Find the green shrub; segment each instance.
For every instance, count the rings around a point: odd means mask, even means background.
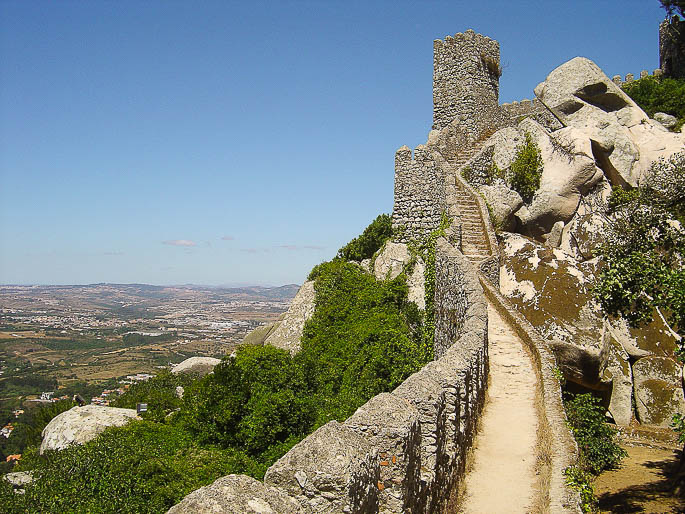
[[[137,403],[147,403],[148,411],[142,414],[142,418],[161,422],[165,421],[167,415],[181,406],[181,402],[176,393],[176,386],[186,387],[194,380],[190,374],[174,374],[167,370],[161,370],[156,376],[146,381],[133,384],[129,390],[111,402],[111,407],[128,408],[136,408]]]
[[[623,189],[620,185],[613,188],[608,201],[608,210],[611,214],[621,207],[637,200],[639,193],[639,189]]]
[[[143,421],[134,421],[123,427],[111,428],[92,441],[59,451],[48,451],[42,456],[34,453],[25,457],[34,470],[34,482],[25,488],[25,494],[19,495],[4,487],[0,489],[0,502],[3,512],[92,512],[131,513],[164,512],[190,492],[226,474],[252,470],[252,462],[240,451],[198,447],[194,445],[191,435],[178,427]]]
[[[386,241],[392,236],[392,223],[391,216],[387,214],[380,214],[363,232],[363,233],[338,250],[337,257],[349,261],[360,261],[364,259],[371,258],[377,250],[381,248]]]
[[[519,193],[525,202],[529,202],[535,193],[539,189],[543,168],[543,163],[539,147],[530,134],[526,133],[525,140],[521,145],[517,146],[515,158],[510,167],[510,184],[513,189]]]
[[[662,112],[673,115],[678,119],[678,123],[673,130],[679,130],[685,121],[685,79],[663,78],[649,76],[623,85],[623,90],[652,118],[656,112]]]
[[[617,431],[605,422],[605,414],[606,410],[601,404],[600,400],[588,393],[577,395],[569,401],[565,402],[565,406],[570,427],[578,444],[581,455],[581,466],[594,474],[598,474],[602,471],[616,467],[627,454],[615,441]]]
[[[596,512],[598,502],[594,493],[594,489],[592,485],[592,475],[584,471],[580,468],[576,466],[570,466],[563,471],[566,479],[566,485],[579,492],[581,500],[581,508],[583,512],[588,513]]]

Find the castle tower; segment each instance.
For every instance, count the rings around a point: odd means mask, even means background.
[[[662,70],[665,77],[676,78],[685,78],[685,21],[681,21],[676,15],[670,20],[665,20],[660,24],[659,29],[660,69]]]
[[[496,126],[501,114],[498,107],[499,91],[499,78],[501,74],[499,46],[498,42],[480,34],[476,34],[472,29],[462,33],[458,33],[453,37],[448,36],[444,40],[434,40],[433,102],[434,106],[433,121],[433,129],[442,129],[453,121],[469,132],[473,140],[479,139],[487,129]]]

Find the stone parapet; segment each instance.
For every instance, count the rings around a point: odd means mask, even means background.
[[[263,487],[255,484],[243,492],[231,489],[236,505],[248,505],[255,510],[259,507],[289,498],[297,503],[297,512],[308,513],[336,512],[365,513],[381,512],[394,513],[453,512],[457,504],[460,481],[465,471],[466,459],[484,403],[488,371],[487,330],[487,311],[482,289],[475,269],[445,238],[439,238],[436,245],[436,289],[435,360],[410,377],[392,392],[380,394],[372,398],[343,423],[332,421],[323,426],[295,446],[267,470]],[[198,490],[181,503],[202,511],[203,500]],[[213,505],[216,487],[204,488],[213,494],[206,501]],[[177,506],[173,512],[187,512]]]

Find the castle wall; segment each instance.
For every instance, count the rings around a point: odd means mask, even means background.
[[[616,75],[612,77],[612,81],[619,87],[637,80],[634,74],[628,72],[623,79],[620,75]],[[663,74],[662,69],[658,68],[653,71],[651,76],[655,78],[661,77]],[[650,76],[649,72],[646,70],[642,70],[639,74],[639,79],[641,79]]]
[[[439,227],[442,212],[445,208],[445,197],[444,178],[431,153],[425,146],[420,145],[415,149],[413,159],[411,151],[408,147],[404,146],[396,152],[395,160],[394,203],[392,218],[393,228],[404,227],[397,239],[402,242],[406,242],[427,236],[434,230]]]
[[[300,442],[266,471],[263,488],[256,483],[247,490],[232,491],[238,504],[250,502],[261,505],[285,505],[287,499],[294,499],[300,507],[292,511],[290,506],[282,512],[348,512],[352,513],[383,512],[394,513],[455,512],[459,483],[464,474],[467,453],[472,444],[478,420],[484,404],[488,370],[487,334],[487,305],[475,269],[448,241],[441,237],[436,243],[436,359],[411,376],[391,393],[382,393],[371,399],[343,423],[331,421]],[[207,487],[208,497],[203,499],[200,488],[174,507],[174,512],[186,512],[189,505],[198,508],[212,504],[211,485]]]
[[[549,109],[538,99],[534,98],[534,100],[524,99],[519,102],[503,103],[500,107],[512,121],[512,126],[516,125],[524,118],[529,117],[539,123],[550,131],[554,131],[563,128],[563,125]]]
[[[453,121],[468,130],[474,140],[479,139],[484,131],[493,128],[501,117],[501,113],[498,107],[499,89],[499,78],[501,74],[499,46],[498,42],[468,29],[465,33],[458,33],[453,37],[448,36],[443,40],[434,40],[433,107],[433,128],[438,130],[444,128]]]

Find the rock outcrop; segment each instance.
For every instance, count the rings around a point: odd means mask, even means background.
[[[202,376],[212,372],[215,366],[221,362],[220,359],[209,357],[191,357],[172,367],[171,372],[175,374],[195,374]]]
[[[305,322],[313,315],[315,306],[315,296],[314,281],[306,281],[300,288],[298,292],[292,301],[288,310],[282,320],[273,332],[264,340],[264,344],[268,344],[283,349],[287,350],[292,354],[298,353],[300,346],[300,340],[302,336]]]
[[[623,320],[606,321],[600,307],[593,301],[591,287],[598,270],[598,259],[578,261],[560,249],[551,249],[521,235],[504,233],[502,237],[503,260],[500,279],[501,291],[549,343],[554,352],[559,366],[567,379],[586,388],[605,392],[609,401],[608,409],[616,424],[627,425],[633,417],[633,396],[637,405],[637,418],[643,423],[667,426],[673,413],[684,407],[682,381],[674,356],[676,341],[659,316],[655,315],[652,323],[640,328],[632,328]]]
[[[411,269],[406,269],[412,260],[410,253],[406,244],[393,242],[389,241],[384,247],[377,256],[375,260],[373,272],[377,280],[395,279],[402,271],[407,271],[408,299],[413,302],[421,309],[425,309],[425,288],[424,281],[425,265],[423,261],[420,257],[416,257],[415,261]]]
[[[83,444],[93,439],[107,428],[115,426],[122,426],[137,417],[136,410],[92,405],[87,405],[82,407],[77,406],[53,418],[44,429],[42,433],[43,438],[40,449],[41,454],[48,450],[61,450],[73,444]]]
[[[669,427],[673,413],[678,412],[685,413],[685,401],[683,390],[682,372],[681,367],[674,359],[666,357],[648,356],[637,361],[633,367],[637,415],[639,422],[664,427]]]
[[[535,94],[565,125],[583,131],[591,141],[594,156],[613,185],[637,186],[653,161],[682,149],[685,142],[683,135],[668,132],[662,125],[649,118],[636,103],[608,78],[594,62],[582,57],[576,57],[552,71],[544,82],[535,87]]]

